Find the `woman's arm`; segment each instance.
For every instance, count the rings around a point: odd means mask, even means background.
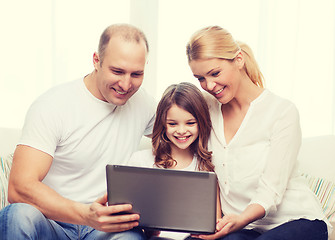
[[[258,183],[258,186],[252,199],[251,198],[251,203],[259,204],[264,207],[267,216],[267,214],[272,211],[276,211],[277,207],[281,202],[293,171],[297,163],[297,158],[301,143],[301,131],[298,111],[294,105],[290,104],[287,108],[282,111],[274,124],[270,139],[270,145],[265,166]]]

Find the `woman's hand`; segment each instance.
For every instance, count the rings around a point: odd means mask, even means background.
[[[131,211],[132,207],[130,204],[126,204],[109,206],[106,205],[107,201],[107,193],[104,196],[98,199],[93,203],[89,205],[88,212],[86,219],[87,220],[87,224],[97,230],[107,232],[119,232],[129,230],[137,226],[138,226],[139,214],[133,214],[129,213],[119,214],[123,212],[127,212]]]
[[[202,239],[217,239],[227,235],[228,234],[242,229],[249,223],[246,223],[244,218],[240,215],[227,215],[217,221],[216,227],[216,231],[214,234],[208,235],[200,235],[194,236]]]
[[[232,214],[223,216],[223,218],[222,218],[217,221],[216,228],[216,233],[209,235],[201,235],[195,236],[202,239],[216,239],[227,235],[231,233],[242,229],[250,223],[264,217],[265,213],[265,210],[261,205],[257,204],[251,204],[239,215]]]

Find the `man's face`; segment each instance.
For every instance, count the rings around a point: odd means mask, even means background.
[[[131,96],[136,93],[143,81],[147,50],[144,42],[137,43],[132,41],[128,42],[119,37],[112,37],[106,49],[104,57],[102,61],[97,53],[94,54],[94,65],[96,72],[95,84],[92,90],[93,95],[94,95],[101,100],[111,103],[118,106],[124,105]]]

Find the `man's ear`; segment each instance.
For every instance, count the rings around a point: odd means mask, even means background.
[[[95,69],[97,70],[97,69],[100,65],[100,58],[98,53],[96,52],[94,52],[93,57],[93,64]]]

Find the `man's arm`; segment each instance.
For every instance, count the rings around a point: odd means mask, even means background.
[[[8,195],[8,199],[10,203],[18,202],[27,203],[32,205],[42,212],[47,218],[58,221],[70,223],[90,226],[98,230],[109,232],[116,232],[128,230],[138,225],[139,215],[133,214],[111,216],[111,214],[131,210],[131,205],[128,204],[112,206],[106,206],[107,199],[107,195],[100,198],[90,205],[77,202],[67,199],[63,197],[42,182],[49,170],[53,160],[51,156],[39,150],[23,145],[19,145],[15,151],[9,180]]]

